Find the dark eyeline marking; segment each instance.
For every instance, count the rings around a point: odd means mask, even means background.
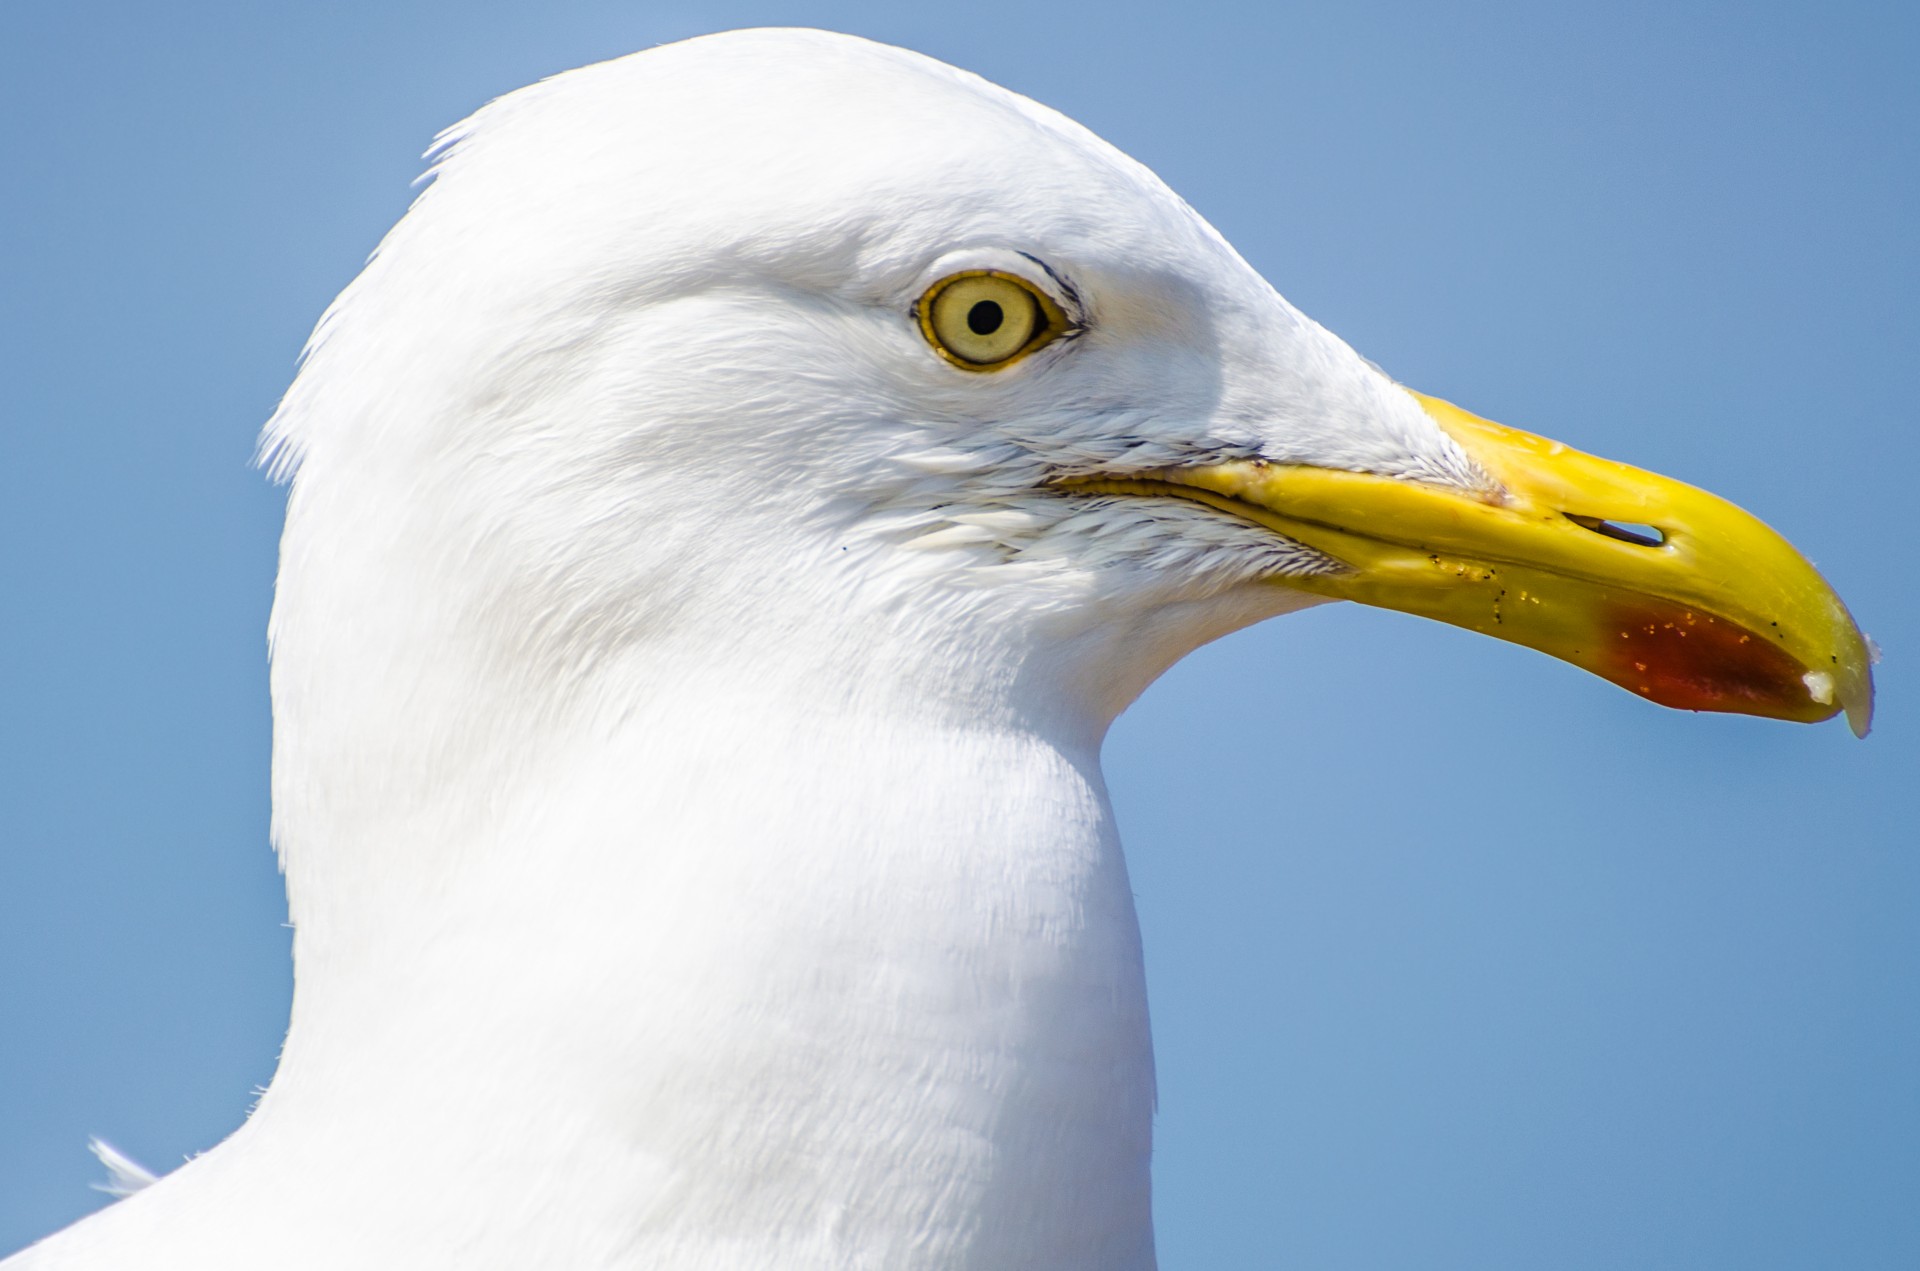
[[[1085,305],[1080,294],[1070,281],[1038,257],[1026,252],[1018,252],[1020,256],[1044,271],[1060,290],[1069,303],[1069,330],[1062,334],[1068,338],[1076,336],[1086,328],[1082,325],[1086,320]]]

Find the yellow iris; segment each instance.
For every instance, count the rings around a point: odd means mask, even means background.
[[[996,370],[1047,344],[1067,328],[1066,318],[1052,299],[1022,278],[997,271],[971,271],[946,277],[928,290],[918,307],[921,330],[932,346],[953,364],[969,370]]]

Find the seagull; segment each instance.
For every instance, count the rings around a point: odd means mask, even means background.
[[[821,31],[757,30],[703,37],[568,72],[499,98],[439,137],[425,189],[322,319],[263,440],[263,463],[291,487],[272,622],[273,829],[294,923],[295,997],[278,1074],[229,1140],[5,1263],[6,1271],[965,1268],[1135,1271],[1155,1265],[1149,1201],[1154,1075],[1137,919],[1098,759],[1106,727],[1159,673],[1195,647],[1251,623],[1339,598],[1412,612],[1539,649],[1664,706],[1869,724],[1869,647],[1833,590],[1779,534],[1707,492],[1490,422],[1404,387],[1291,306],[1149,170],[1054,111],[926,56]]]

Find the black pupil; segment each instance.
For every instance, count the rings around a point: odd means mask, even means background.
[[[967,325],[974,334],[984,336],[991,334],[1002,326],[1004,319],[1004,311],[999,303],[989,300],[976,302],[969,310],[967,316]]]

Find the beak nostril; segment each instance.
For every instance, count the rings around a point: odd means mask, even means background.
[[[1567,519],[1588,530],[1620,541],[1643,546],[1664,546],[1668,536],[1660,528],[1648,524],[1624,522],[1566,513]]]

